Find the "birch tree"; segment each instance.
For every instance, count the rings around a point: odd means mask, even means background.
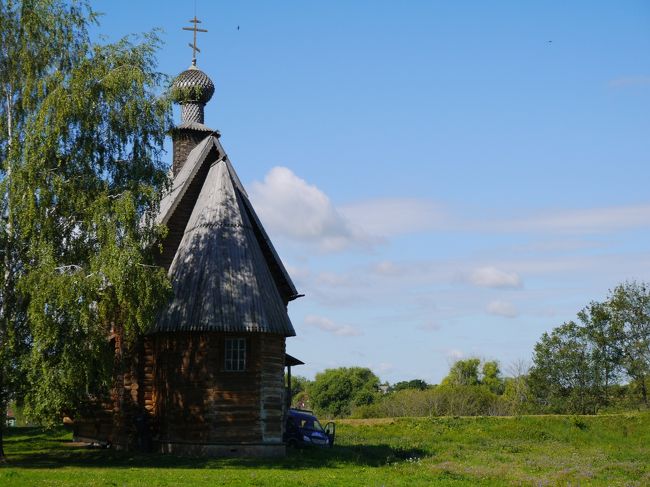
[[[164,137],[170,125],[170,103],[161,93],[167,79],[156,71],[155,53],[160,40],[153,34],[108,45],[91,44],[87,28],[97,17],[86,2],[51,0],[0,1],[0,35],[2,39],[0,86],[3,103],[0,112],[1,202],[2,206],[0,315],[0,402],[5,409],[7,398],[16,391],[11,381],[19,368],[24,374],[22,395],[28,416],[45,424],[56,424],[64,413],[72,413],[84,399],[109,390],[113,364],[109,335],[118,334],[127,347],[152,325],[156,312],[168,295],[169,287],[164,271],[155,265],[152,250],[164,231],[153,223],[156,207],[167,177],[161,160]]]
[[[4,458],[1,435],[8,401],[25,382],[20,366],[21,358],[29,347],[29,331],[27,326],[25,301],[17,294],[17,283],[24,270],[26,244],[16,235],[10,197],[13,164],[26,134],[25,127],[29,116],[49,89],[50,75],[57,70],[64,70],[75,63],[83,55],[88,39],[86,28],[87,23],[94,21],[94,14],[82,3],[47,2],[3,0],[0,4],[0,247],[0,419],[0,458]]]

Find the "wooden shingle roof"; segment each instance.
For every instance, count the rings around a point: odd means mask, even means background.
[[[266,233],[217,137],[209,135],[190,153],[187,160],[175,178],[171,191],[162,199],[158,221],[162,223],[174,221],[175,215],[192,203],[188,198],[196,198],[179,243],[168,271],[174,291],[173,297],[158,319],[155,331],[182,331],[205,330],[231,332],[262,332],[293,336],[295,332],[286,310],[287,303],[298,295],[294,286]],[[193,190],[198,184],[201,188],[196,197]]]

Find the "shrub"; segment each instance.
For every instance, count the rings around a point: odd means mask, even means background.
[[[406,389],[387,395],[373,405],[357,407],[353,412],[353,417],[359,418],[382,417],[398,417],[411,416],[415,417],[430,416],[467,416],[490,415],[502,415],[511,414],[512,408],[509,402],[490,391],[487,387],[473,386],[439,386],[434,388],[424,390]]]

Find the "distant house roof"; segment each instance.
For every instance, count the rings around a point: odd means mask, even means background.
[[[155,331],[184,331],[205,330],[235,332],[262,332],[293,336],[295,332],[286,311],[286,303],[298,296],[296,289],[271,243],[217,137],[210,134],[191,151],[186,162],[174,179],[171,191],[166,194],[161,202],[158,222],[167,224],[178,213],[192,203],[187,198],[196,198],[183,232],[168,270],[172,283],[174,296],[157,321]],[[191,196],[197,191],[189,190],[198,186],[198,196]]]

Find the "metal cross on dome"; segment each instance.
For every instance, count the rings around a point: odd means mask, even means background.
[[[193,27],[183,27],[182,30],[193,31],[193,43],[188,44],[193,50],[193,54],[192,65],[196,67],[196,52],[201,52],[197,45],[197,32],[209,32],[205,29],[197,28],[197,24],[202,23],[197,18],[195,14],[194,18],[189,20],[188,22],[193,23]]]

